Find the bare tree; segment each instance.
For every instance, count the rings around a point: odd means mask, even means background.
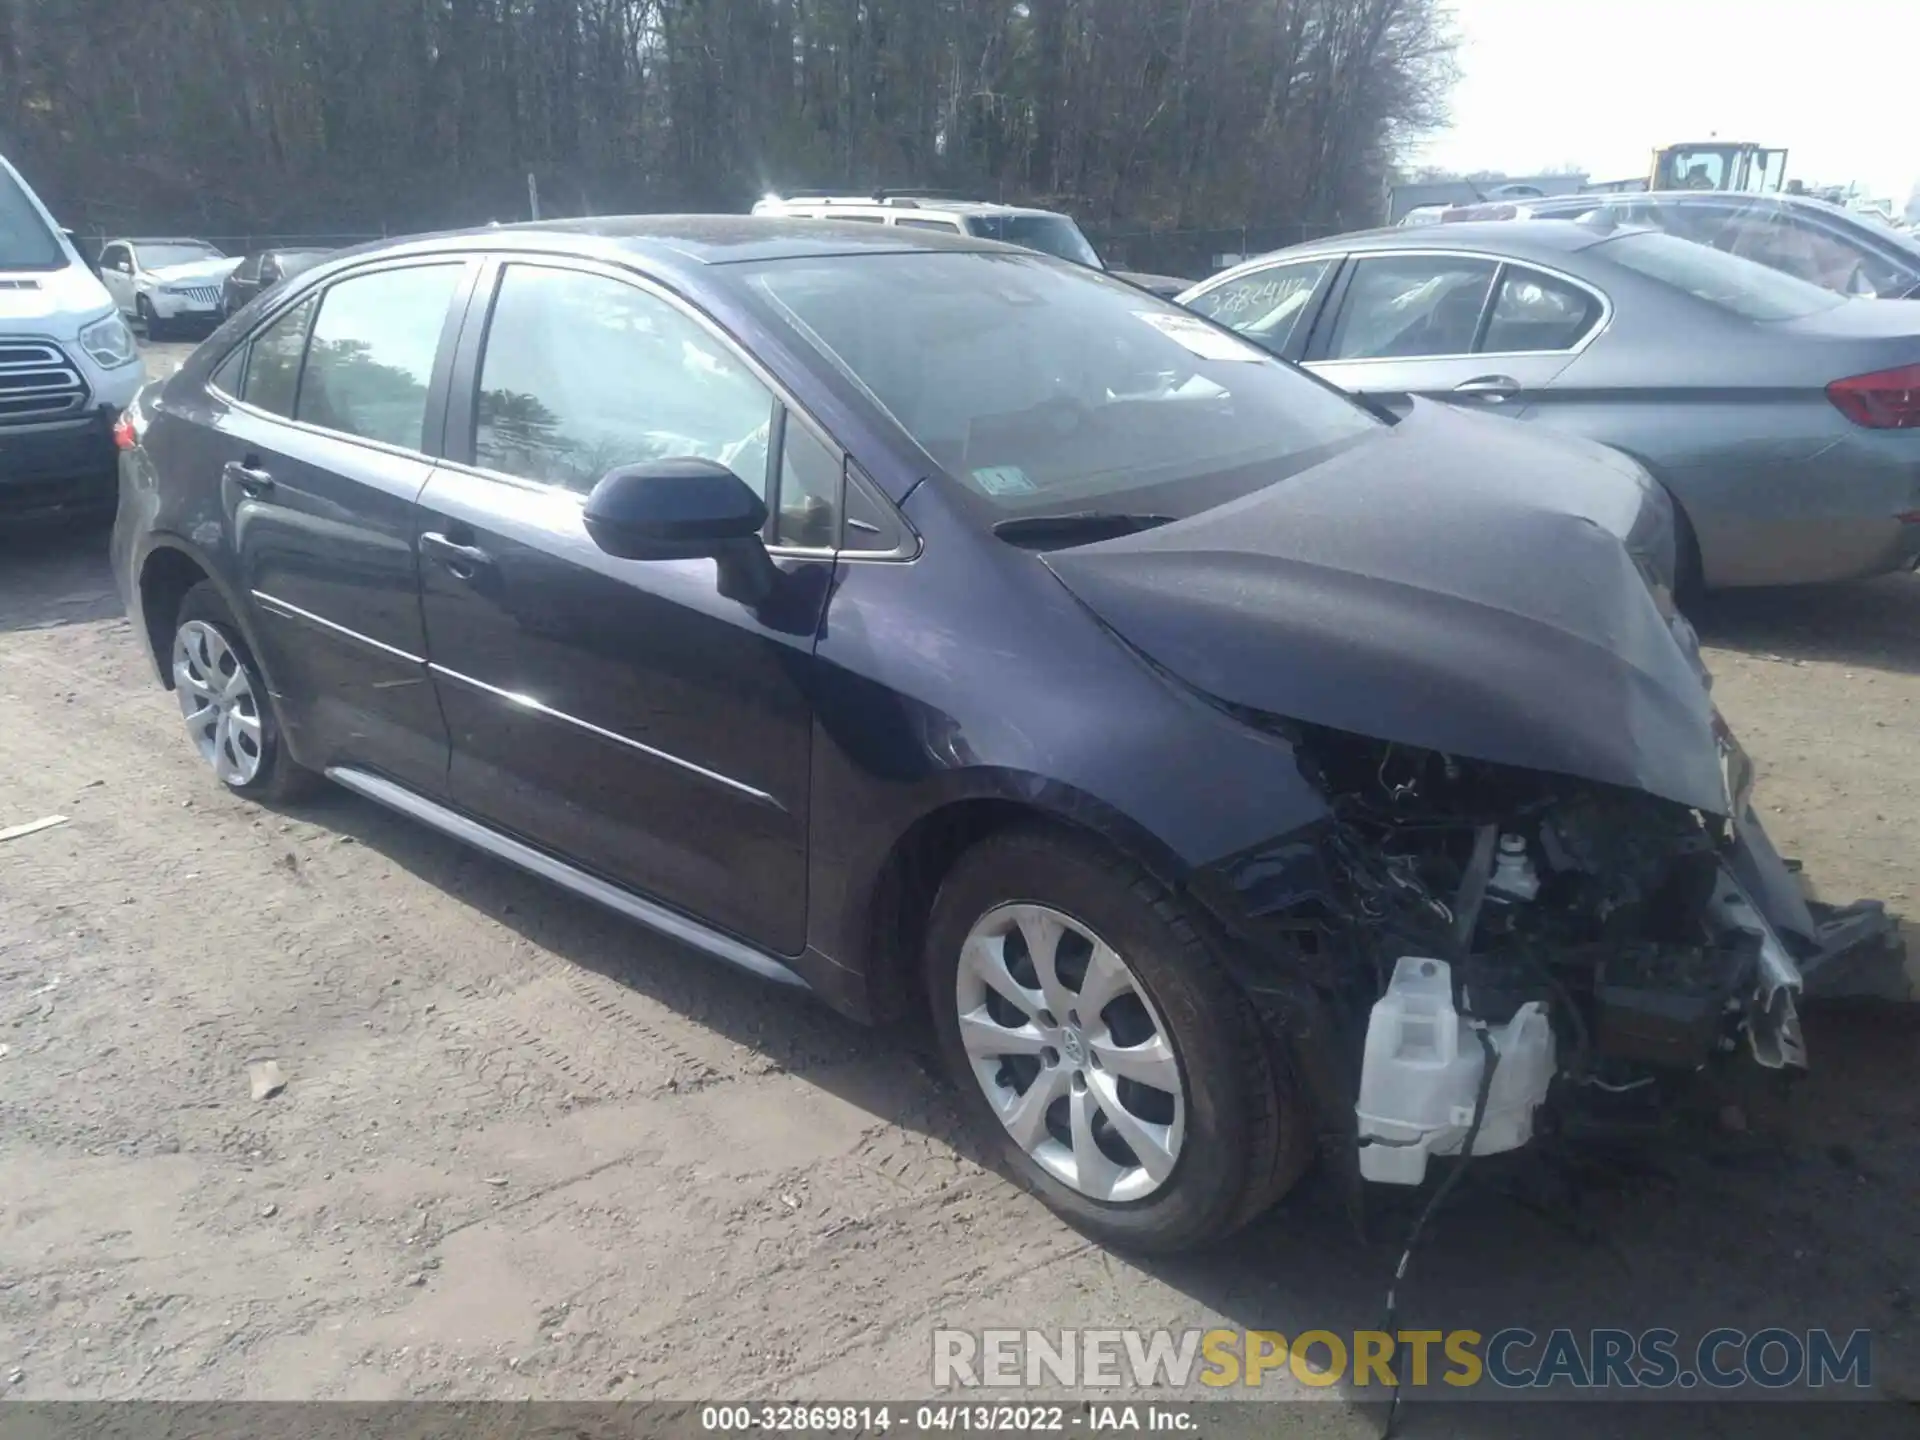
[[[72,223],[258,231],[338,232],[468,223],[523,214],[529,170],[551,210],[739,209],[770,187],[924,185],[1064,204],[1098,227],[1325,225],[1367,219],[1401,142],[1439,120],[1452,76],[1452,39],[1442,0],[170,0],[0,0],[0,142]]]

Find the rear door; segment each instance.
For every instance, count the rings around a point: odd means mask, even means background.
[[[767,377],[720,333],[676,299],[625,272],[565,261],[510,261],[490,270],[473,305],[448,421],[448,459],[422,497],[422,585],[433,676],[453,738],[450,796],[455,804],[589,870],[780,954],[804,948],[811,725],[808,678],[818,619],[832,576],[843,459],[816,430],[781,406]],[[602,553],[585,533],[581,505],[597,480],[617,466],[690,454],[722,462],[771,498],[770,543],[787,577],[773,599],[755,610],[720,594],[713,560],[631,562]]]
[[[457,319],[474,267],[456,258],[392,263],[353,272],[278,314],[216,373],[214,386],[232,397],[219,421],[223,496],[244,582],[258,611],[264,662],[297,732],[296,752],[311,765],[361,765],[431,794],[443,792],[448,758],[446,731],[427,673],[415,551],[416,501],[431,472]]]
[[[1538,402],[1552,382],[1605,326],[1609,311],[1604,297],[1587,286],[1539,268],[1486,255],[1436,251],[1363,254],[1352,257],[1304,352],[1308,366],[1345,389],[1388,402],[1413,396],[1519,412]]]

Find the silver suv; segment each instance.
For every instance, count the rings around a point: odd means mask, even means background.
[[[1068,215],[1043,209],[953,198],[927,193],[904,193],[882,190],[866,196],[840,196],[808,191],[785,196],[770,195],[755,205],[752,214],[855,221],[962,234],[1004,242],[1053,255],[1107,273],[1168,299],[1188,289],[1193,281],[1165,275],[1109,269],[1075,221]]]

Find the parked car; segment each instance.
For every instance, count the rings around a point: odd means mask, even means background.
[[[1662,495],[1630,460],[1544,432],[1420,402],[1396,425],[1213,325],[1091,269],[960,235],[792,219],[643,217],[418,238],[337,257],[292,280],[140,394],[130,414],[113,558],[135,634],[175,693],[190,741],[224,786],[281,801],[319,775],[621,912],[706,956],[805,990],[852,1017],[931,1007],[946,1065],[1009,1168],[1075,1223],[1105,1240],[1161,1249],[1197,1243],[1246,1221],[1285,1191],[1317,1150],[1373,1135],[1361,1168],[1380,1179],[1416,1180],[1428,1153],[1453,1153],[1474,1110],[1481,1152],[1524,1144],[1554,1070],[1555,1042],[1612,1090],[1652,1100],[1655,1074],[1685,1074],[1741,1042],[1772,1067],[1804,1062],[1794,997],[1824,956],[1885,918],[1811,911],[1748,804],[1751,770],[1710,698],[1686,621],[1671,608],[1672,518]],[[1461,1044],[1458,1063],[1421,1070],[1373,1035],[1387,974],[1426,987],[1428,1046]],[[1472,1020],[1437,1035],[1457,996],[1445,975],[1470,977]],[[1471,1035],[1510,1047],[1496,1086]]]
[[[113,421],[144,380],[134,339],[110,297],[64,232],[17,171],[0,155],[0,515],[9,525],[30,517],[58,517],[110,508],[116,500]]]
[[[925,194],[882,191],[866,196],[831,196],[810,192],[788,196],[768,196],[754,206],[754,215],[799,217],[882,224],[937,233],[970,235],[1026,247],[1099,270],[1109,270],[1104,260],[1071,216],[1050,210]],[[1111,270],[1116,277],[1168,299],[1189,288],[1190,280],[1139,271]]]
[[[226,277],[222,286],[221,315],[228,318],[256,296],[281,280],[301,273],[333,252],[326,249],[289,248],[260,251],[246,256]]]
[[[1619,222],[1652,227],[1750,259],[1843,294],[1888,298],[1920,298],[1920,239],[1893,231],[1874,217],[1812,197],[1787,194],[1756,195],[1679,191],[1607,196],[1583,195],[1512,203],[1451,207],[1438,218],[1448,222],[1525,218],[1571,220],[1605,215]]]
[[[99,256],[99,275],[123,314],[137,320],[152,341],[168,337],[177,328],[197,324],[209,328],[221,318],[222,282],[240,262],[206,241],[188,238],[118,239],[105,244]]]
[[[1651,229],[1559,221],[1512,221],[1354,234],[1276,252],[1218,276],[1182,297],[1187,306],[1356,393],[1384,402],[1415,394],[1474,407],[1613,446],[1641,463],[1670,492],[1683,522],[1682,589],[1794,584],[1849,579],[1912,567],[1920,553],[1920,302],[1849,300],[1761,265]]]

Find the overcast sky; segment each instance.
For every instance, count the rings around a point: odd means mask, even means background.
[[[1788,176],[1826,185],[1855,181],[1901,205],[1920,176],[1920,0],[1452,0],[1463,42],[1451,129],[1425,147],[1425,162],[1465,171],[1492,169],[1518,175],[1574,162],[1600,181],[1645,174],[1653,147],[1710,136],[1788,149]]]

